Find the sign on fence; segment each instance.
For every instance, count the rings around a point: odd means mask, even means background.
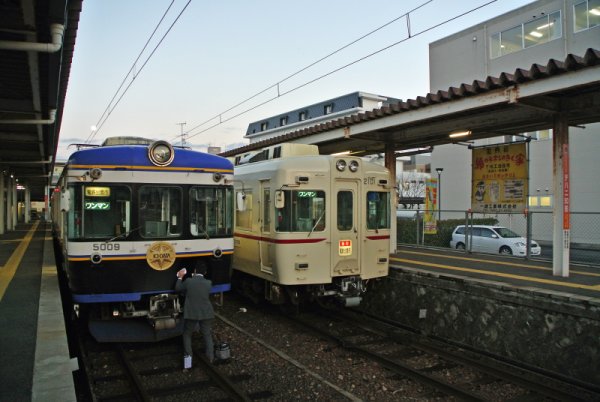
[[[472,152],[472,183],[471,208],[474,212],[491,213],[509,212],[515,213],[524,212],[527,206],[528,186],[528,167],[526,143],[519,143],[515,144],[502,144],[478,148],[474,148]]]
[[[424,234],[437,234],[437,199],[438,183],[437,179],[431,178],[426,179],[426,188],[424,223]]]

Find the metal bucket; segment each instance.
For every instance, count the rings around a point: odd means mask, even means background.
[[[230,358],[230,348],[228,343],[224,342],[221,342],[215,345],[215,358],[222,360],[226,360]]]

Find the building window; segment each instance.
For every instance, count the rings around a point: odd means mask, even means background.
[[[328,104],[324,106],[324,115],[327,115],[332,113],[333,111],[333,104]]]
[[[280,118],[280,126],[284,126],[288,124],[288,117],[286,116]]]
[[[525,48],[548,42],[549,41],[562,37],[562,30],[560,12],[558,11],[549,15],[535,19],[524,24],[524,46]]]
[[[574,22],[574,31],[577,32],[598,26],[600,25],[600,0],[588,0],[576,4],[573,6]]]
[[[262,122],[261,125],[261,131],[266,131],[268,128],[268,122]]]
[[[303,111],[299,113],[299,121],[302,121],[306,120],[307,116],[307,115],[306,111]]]
[[[552,206],[552,202],[553,196],[551,195],[536,195],[534,196],[529,196],[529,207],[534,208],[551,208]],[[547,188],[546,191],[548,191]]]
[[[551,129],[547,129],[545,130],[540,130],[536,132],[536,134],[535,138],[538,140],[548,140],[552,139],[553,135],[553,130]]]
[[[550,41],[562,37],[562,32],[561,11],[556,11],[549,14],[514,27],[491,35],[490,40],[490,52],[491,58],[497,58],[507,54],[513,53],[523,49]],[[592,0],[599,2],[600,0]]]

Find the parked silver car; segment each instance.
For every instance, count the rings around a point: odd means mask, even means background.
[[[479,225],[474,225],[469,227],[473,234],[468,238],[472,242],[471,251],[478,252],[497,253],[507,255],[526,256],[526,239],[508,228],[499,226]],[[452,239],[450,243],[450,248],[465,249],[466,244],[465,237],[465,225],[460,225],[455,228],[452,234]],[[541,255],[541,249],[538,243],[532,240],[531,245],[530,255]]]

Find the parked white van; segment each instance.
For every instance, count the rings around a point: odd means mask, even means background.
[[[472,242],[471,251],[477,252],[497,253],[507,255],[526,256],[526,239],[508,228],[499,226],[477,225],[469,226],[472,235],[468,239]],[[465,225],[460,225],[454,229],[450,243],[450,248],[465,249],[466,244],[465,237]],[[541,249],[538,243],[532,240],[531,245],[530,255],[541,255]]]

